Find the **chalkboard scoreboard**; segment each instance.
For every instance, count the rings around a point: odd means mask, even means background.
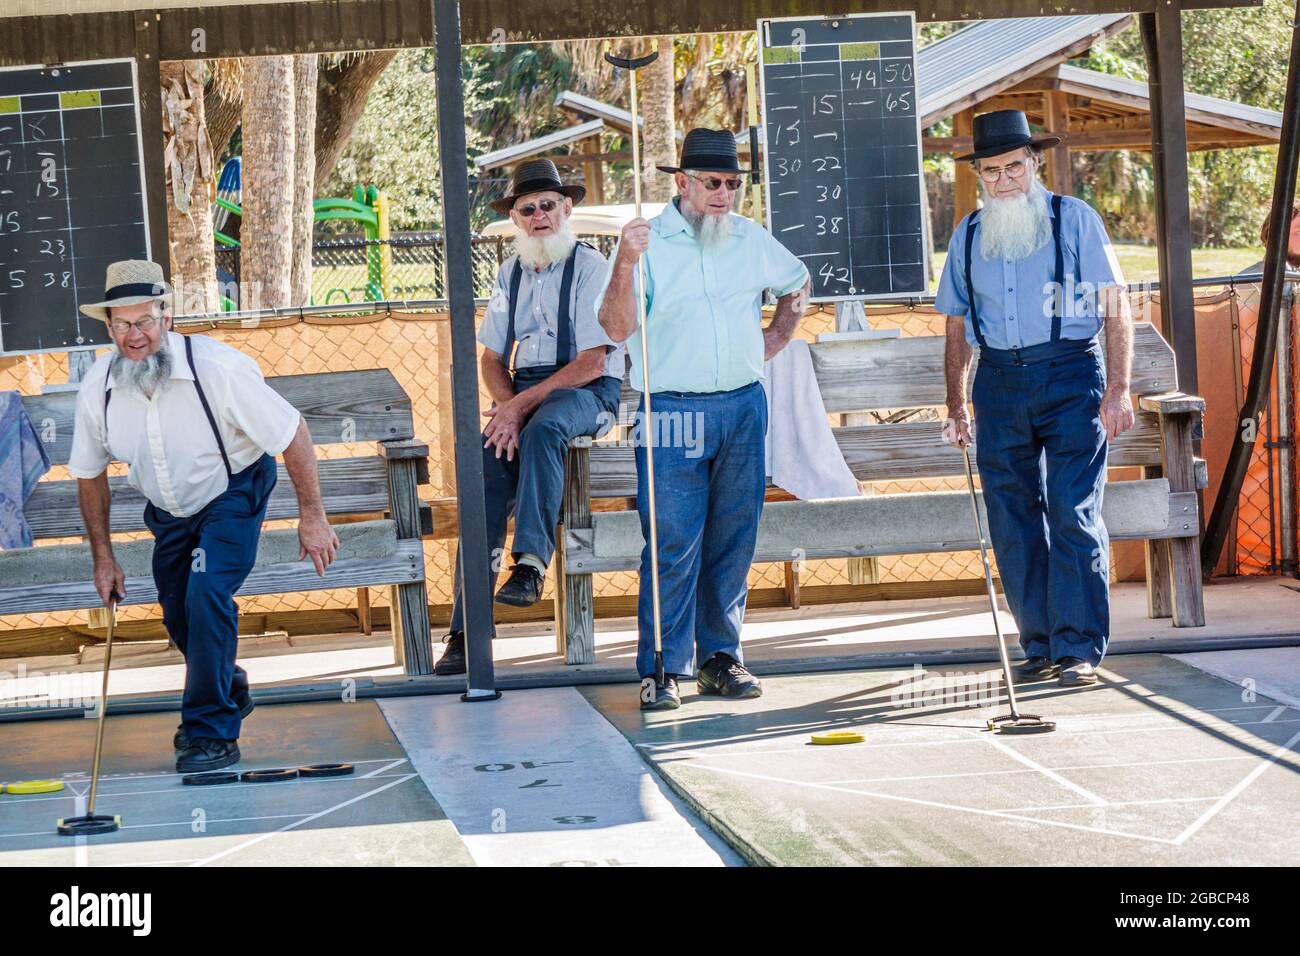
[[[927,288],[923,247],[921,137],[915,69],[915,25],[912,13],[759,20],[767,221],[771,232],[810,268],[814,300],[868,299],[923,294]]]
[[[115,260],[149,257],[134,61],[129,59],[44,67],[0,68],[0,354],[70,350],[109,342],[103,323],[80,314],[78,304],[103,300],[106,265]]]

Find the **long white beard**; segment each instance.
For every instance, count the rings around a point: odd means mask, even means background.
[[[548,235],[540,237],[532,237],[517,229],[514,244],[520,261],[531,268],[538,269],[544,268],[552,263],[565,260],[573,249],[578,239],[566,222],[561,224],[558,230]]]
[[[1044,246],[1053,237],[1046,190],[1036,181],[1028,193],[1019,193],[1010,197],[1001,197],[991,194],[987,186],[983,186],[984,205],[979,215],[980,237],[980,251],[986,259],[1018,261],[1024,259]]]
[[[713,250],[719,247],[730,235],[729,214],[716,214],[700,213],[683,201],[678,204],[679,211],[683,217],[692,227],[701,246],[706,249]]]
[[[157,351],[141,360],[132,360],[119,353],[115,355],[110,366],[110,373],[115,387],[151,396],[164,383],[170,379],[173,366],[173,356],[168,346],[164,343]]]

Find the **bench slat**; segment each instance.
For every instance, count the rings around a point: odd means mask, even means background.
[[[782,562],[800,559],[880,556],[978,549],[967,494],[963,492],[928,493],[930,506],[954,532],[947,540],[910,541],[894,540],[878,544],[864,543],[851,546],[819,547],[807,529],[827,517],[825,510],[829,502],[788,501],[769,504],[765,509],[754,562]],[[1111,483],[1107,487],[1104,509],[1111,540],[1121,540],[1195,537],[1199,531],[1195,493],[1169,493],[1164,479]],[[643,544],[636,513],[593,514],[594,529],[573,529],[566,532],[566,567],[569,574],[636,570]],[[871,510],[878,514],[903,502],[889,502],[890,498],[915,498],[915,494],[843,500],[842,515],[835,516],[843,529],[862,525],[845,516],[855,510],[862,518]],[[1155,491],[1168,510],[1157,522],[1151,514],[1133,514],[1132,507],[1145,501]],[[596,554],[596,534],[618,543],[611,553]],[[795,526],[804,532],[796,551],[789,529]]]
[[[384,558],[341,559],[332,564],[324,577],[318,576],[310,561],[255,567],[237,594],[246,596],[339,588],[344,589],[383,585],[417,583],[424,580],[423,544],[417,539],[398,540],[396,553]],[[69,582],[28,587],[0,589],[0,615],[83,609],[100,606],[100,601],[91,582]],[[139,576],[126,579],[127,596],[123,604],[144,604],[157,602],[157,593],[152,577]]]
[[[414,438],[411,402],[389,369],[365,370],[268,377],[266,382],[302,413],[314,442],[318,444]],[[54,464],[66,464],[70,456],[77,392],[59,392],[43,395],[25,395],[22,402]]]
[[[389,507],[384,459],[376,456],[327,460],[318,461],[322,498],[327,514],[348,514],[384,511]],[[85,532],[78,505],[76,479],[39,482],[24,510],[36,539],[82,536]],[[109,478],[112,497],[110,528],[113,533],[144,531],[143,514],[146,501],[121,475]],[[277,462],[278,479],[268,507],[267,520],[294,518],[299,514],[297,498],[283,463]]]
[[[862,481],[879,481],[958,476],[965,473],[959,450],[942,442],[942,422],[921,422],[862,426],[846,426],[833,429],[837,443],[855,477]],[[590,459],[592,497],[631,497],[636,495],[636,475],[633,447],[597,443],[592,445]],[[1110,444],[1108,461],[1111,467],[1153,465],[1161,463],[1158,417],[1148,412],[1137,412],[1135,426]]]

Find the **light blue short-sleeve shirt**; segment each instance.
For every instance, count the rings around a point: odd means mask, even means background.
[[[539,270],[524,265],[522,270],[515,315],[515,336],[518,346],[514,356],[514,368],[555,365],[558,342],[558,323],[560,296],[565,261],[561,260]],[[570,301],[573,343],[577,352],[603,346],[608,349],[602,374],[622,379],[625,369],[624,347],[608,338],[597,318],[597,297],[606,283],[610,265],[594,248],[581,244],[577,247]],[[509,285],[517,256],[510,256],[500,268],[477,337],[479,343],[503,356],[508,365]]]
[[[729,213],[730,236],[713,249],[704,249],[674,201],[667,204],[660,215],[650,220],[650,241],[643,258],[647,296],[647,316],[651,390],[696,393],[730,391],[762,380],[764,359],[761,306],[766,290],[782,297],[801,288],[809,278],[807,267],[764,228],[745,217]],[[633,388],[643,389],[640,328],[627,341]]]
[[[986,259],[981,252],[978,225],[972,248],[972,275],[977,311],[985,341],[992,349],[1019,349],[1051,341],[1055,275],[1055,245],[1051,240],[1031,255],[1017,262]],[[1061,202],[1061,237],[1064,254],[1065,289],[1060,336],[1064,339],[1087,340],[1099,334],[1103,320],[1098,304],[1098,292],[1107,286],[1124,285],[1123,274],[1100,216],[1085,202],[1066,195]],[[972,214],[963,218],[953,235],[935,301],[935,309],[946,316],[965,316],[967,341],[976,344],[965,273],[966,234]]]

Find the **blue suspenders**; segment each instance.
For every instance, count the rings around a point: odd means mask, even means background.
[[[570,312],[570,301],[578,246],[588,244],[579,242],[574,247],[565,263],[560,288],[556,356],[556,369],[571,361],[572,343],[572,334]],[[521,262],[516,258],[509,285],[509,314],[504,357],[513,370],[514,364],[512,353],[516,338],[515,316],[522,273]]]
[[[233,478],[233,474],[221,434],[200,383],[193,357],[192,342],[188,336],[184,336],[186,359],[192,373],[194,386],[217,443],[228,478]],[[106,386],[104,402],[105,432],[106,437],[108,430],[108,408],[111,400],[112,388]],[[106,383],[112,379],[106,376]]]
[[[1065,290],[1064,252],[1061,237],[1061,219],[1062,197],[1054,193],[1051,197],[1053,217],[1053,239],[1055,247],[1055,289],[1051,338],[1052,343],[1060,340],[1062,312]],[[965,234],[965,279],[974,334],[981,349],[987,348],[978,314],[972,275],[972,258],[974,246],[974,238],[978,215],[978,210],[971,215]]]

